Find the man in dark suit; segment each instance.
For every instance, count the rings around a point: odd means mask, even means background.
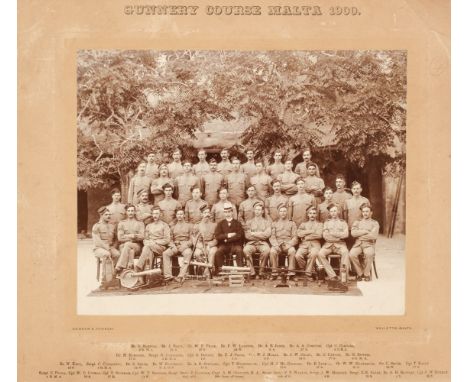
[[[218,248],[215,255],[215,270],[214,275],[218,274],[220,269],[224,263],[224,257],[230,253],[236,256],[236,263],[239,267],[243,265],[243,252],[242,247],[244,240],[244,231],[240,222],[233,218],[233,205],[230,203],[225,203],[224,208],[224,212],[225,218],[217,224],[215,231],[215,236],[218,243]]]

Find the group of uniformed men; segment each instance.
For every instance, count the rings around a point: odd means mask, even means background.
[[[188,161],[181,161],[181,150],[174,150],[172,163],[157,165],[154,154],[149,154],[146,161],[139,165],[135,176],[130,181],[127,204],[121,203],[121,192],[117,189],[112,190],[112,203],[99,209],[100,221],[93,226],[94,254],[99,258],[110,256],[114,261],[116,275],[124,269],[142,270],[153,265],[154,255],[162,258],[163,275],[168,279],[180,280],[187,274],[190,259],[207,262],[214,267],[214,276],[218,273],[228,255],[234,257],[237,265],[245,264],[251,268],[251,276],[265,278],[268,261],[272,279],[277,279],[280,255],[288,260],[288,275],[293,279],[297,270],[305,270],[307,277],[313,277],[316,260],[322,264],[330,280],[338,277],[326,257],[332,253],[339,254],[348,273],[352,263],[358,279],[369,281],[375,245],[379,230],[379,223],[372,219],[372,208],[367,198],[361,196],[362,189],[359,182],[354,181],[351,186],[351,194],[345,190],[345,177],[340,174],[336,175],[336,190],[326,187],[316,164],[311,161],[311,153],[307,150],[302,153],[303,161],[294,168],[290,158],[283,163],[281,151],[274,152],[274,162],[265,168],[263,162],[254,160],[254,151],[246,151],[247,161],[242,164],[238,158],[230,158],[228,149],[221,150],[221,160],[218,164],[214,158],[206,162],[206,153],[203,149],[198,152],[199,163],[193,165]],[[172,257],[182,255],[184,259],[177,278],[172,276]],[[259,267],[254,267],[253,256],[259,254]],[[364,255],[364,263],[360,261],[359,255]]]

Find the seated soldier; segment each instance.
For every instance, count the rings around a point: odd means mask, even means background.
[[[371,218],[372,216],[372,208],[369,203],[364,203],[360,208],[363,218],[354,222],[351,230],[351,234],[356,240],[350,252],[350,259],[357,274],[357,280],[361,282],[363,275],[365,281],[370,281],[370,274],[375,254],[375,244],[379,231],[379,223]],[[360,254],[364,254],[364,269],[362,268],[359,257]]]
[[[254,216],[252,219],[248,220],[245,226],[245,236],[247,243],[244,247],[243,251],[251,268],[251,276],[255,276],[255,270],[252,255],[258,251],[260,254],[260,265],[258,278],[264,278],[264,269],[266,266],[269,258],[270,250],[270,246],[267,242],[271,235],[271,222],[267,219],[263,217],[264,209],[262,202],[257,202],[254,206]]]
[[[135,218],[136,210],[132,204],[128,204],[126,207],[126,212],[127,218],[123,220],[118,224],[117,233],[118,240],[120,243],[120,256],[117,263],[116,268],[117,273],[126,268],[133,269],[133,259],[141,252],[141,244],[144,238],[145,228],[144,223],[139,221]]]
[[[348,238],[348,227],[345,221],[338,218],[338,206],[333,204],[329,206],[330,218],[324,223],[323,232],[323,237],[326,241],[320,250],[318,256],[320,261],[323,265],[327,274],[330,279],[337,279],[337,275],[330,265],[327,259],[327,256],[333,253],[337,254],[341,256],[341,264],[345,265],[347,273],[349,270],[349,253],[344,239]]]
[[[201,221],[193,227],[193,239],[195,247],[195,250],[192,257],[197,261],[202,262],[206,262],[210,265],[214,266],[214,262],[217,249],[217,241],[215,235],[216,224],[211,221],[211,216],[209,208],[207,205],[202,205],[200,209],[202,216]],[[206,268],[204,274],[209,275],[209,270]]]
[[[176,210],[176,221],[171,227],[171,241],[168,248],[163,253],[163,272],[166,279],[172,279],[172,256],[183,255],[184,262],[177,277],[177,281],[179,281],[184,277],[189,265],[189,261],[192,254],[192,244],[191,235],[193,226],[185,221],[185,214],[183,209]]]
[[[314,271],[314,267],[316,259],[317,258],[321,247],[320,240],[322,238],[323,228],[323,223],[316,221],[317,211],[316,207],[310,206],[307,210],[308,221],[302,223],[298,229],[297,234],[301,241],[295,257],[297,264],[300,269],[305,269],[307,277],[312,278]],[[325,262],[323,266],[331,268],[330,263]],[[328,269],[326,274],[331,274],[332,270]]]
[[[93,225],[92,230],[92,237],[94,245],[93,253],[96,258],[102,259],[107,257],[111,258],[114,266],[119,256],[119,252],[116,247],[116,243],[115,226],[110,223],[111,219],[111,212],[105,207],[100,207],[98,211],[100,218],[99,222]],[[100,288],[104,287],[103,286],[105,275],[105,270],[103,266],[100,281]]]
[[[154,255],[161,256],[168,246],[170,242],[171,236],[170,228],[165,222],[161,220],[161,211],[159,207],[153,207],[152,212],[152,222],[147,225],[145,229],[145,238],[143,242],[144,246],[140,257],[136,266],[136,270],[139,271],[153,267]]]
[[[225,203],[224,210],[225,219],[218,223],[215,230],[215,237],[218,243],[218,247],[215,256],[215,270],[213,274],[217,275],[224,263],[225,256],[229,254],[236,256],[236,262],[237,266],[243,266],[243,255],[242,246],[244,239],[244,231],[241,223],[233,218],[233,207],[231,203]]]
[[[270,259],[272,270],[272,280],[276,279],[277,275],[279,255],[284,255],[288,256],[288,268],[290,277],[294,277],[295,263],[295,256],[296,252],[295,247],[297,243],[297,228],[295,223],[287,218],[288,208],[286,204],[280,204],[278,207],[278,212],[279,218],[271,224],[272,226],[270,242],[271,244]]]

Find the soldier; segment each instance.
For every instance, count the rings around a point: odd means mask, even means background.
[[[281,183],[281,191],[284,195],[288,197],[288,198],[297,193],[297,187],[295,183],[300,176],[292,171],[293,165],[293,161],[289,159],[285,161],[285,170],[282,174],[278,175],[278,179]]]
[[[121,203],[121,193],[119,189],[115,188],[111,191],[112,203],[105,207],[110,211],[111,217],[110,223],[114,225],[115,226],[117,226],[119,222],[125,218],[125,204]]]
[[[165,193],[165,198],[158,203],[158,207],[160,208],[161,212],[161,219],[167,224],[171,224],[175,219],[175,213],[177,209],[182,209],[182,206],[179,201],[176,200],[172,197],[173,193],[173,186],[167,182],[163,187],[164,195]]]
[[[139,200],[139,202],[136,207],[136,219],[142,222],[146,225],[152,221],[152,211],[153,205],[148,202],[149,198],[148,191],[144,190],[140,190],[138,194]]]
[[[324,189],[324,202],[323,202],[318,206],[318,210],[319,216],[318,220],[323,223],[330,218],[330,216],[328,208],[331,204],[334,204],[332,200],[333,196],[333,192],[332,188],[328,187]],[[343,216],[341,208],[339,205],[336,205],[338,209],[338,218],[343,219]]]
[[[145,175],[151,179],[152,180],[156,179],[159,175],[159,167],[157,163],[155,162],[156,156],[154,153],[150,153],[147,158],[147,162],[145,171]]]
[[[318,167],[315,163],[309,163],[307,170],[307,177],[303,180],[305,180],[305,188],[306,192],[315,196],[317,204],[321,203],[321,197],[323,193],[325,186],[324,182],[320,175]]]
[[[188,200],[185,206],[185,214],[186,218],[189,223],[194,224],[199,223],[202,218],[202,214],[201,209],[202,206],[207,206],[207,202],[201,198],[201,190],[199,186],[193,186],[191,189],[192,195],[192,199]]]
[[[307,175],[307,168],[310,163],[311,159],[311,154],[310,150],[305,150],[302,155],[303,161],[303,162],[297,164],[295,168],[295,173],[297,173],[300,177],[305,178]]]
[[[118,273],[122,270],[127,268],[129,269],[133,269],[133,258],[141,252],[141,243],[144,238],[145,227],[143,223],[139,221],[135,218],[136,210],[132,204],[128,204],[126,207],[126,212],[127,218],[118,223],[117,233],[118,241],[121,243],[119,249],[121,253],[116,265],[116,272]]]
[[[219,196],[219,201],[212,206],[211,211],[212,218],[215,223],[218,223],[224,219],[224,205],[231,202],[228,198],[229,194],[227,189],[223,187],[221,187],[218,194]],[[233,204],[233,218],[237,220],[237,210],[235,206]]]
[[[370,204],[369,200],[361,195],[362,189],[361,185],[358,181],[353,181],[351,186],[351,190],[353,195],[351,198],[345,200],[344,209],[343,213],[349,227],[351,228],[356,220],[358,220],[362,217],[362,213],[360,209],[362,204]]]
[[[345,177],[341,174],[337,174],[335,180],[336,178],[336,190],[333,195],[332,200],[333,203],[338,205],[341,209],[342,212],[344,210],[345,202],[345,201],[353,196],[350,193],[345,190],[346,180],[345,182]]]
[[[264,201],[269,196],[270,192],[270,187],[272,179],[269,175],[267,175],[264,169],[263,163],[259,161],[256,164],[257,174],[250,179],[250,183],[255,187],[257,196],[260,200]]]
[[[245,198],[245,190],[248,184],[247,175],[244,173],[240,172],[240,160],[237,158],[232,158],[232,172],[226,176],[225,180],[226,186],[228,190],[231,202],[239,209],[240,204]]]
[[[379,231],[379,223],[375,220],[372,219],[372,207],[366,203],[359,206],[362,214],[362,219],[358,220],[354,222],[351,230],[351,234],[356,240],[349,254],[351,262],[352,263],[357,274],[357,281],[361,281],[363,277],[365,281],[370,281],[370,274],[375,254],[375,243],[377,239]],[[364,269],[362,268],[359,257],[360,254],[364,254]]]
[[[201,183],[204,199],[210,207],[214,205],[217,201],[218,195],[218,191],[223,185],[224,178],[221,174],[217,172],[217,161],[213,158],[209,161],[210,171],[208,174],[203,175]]]
[[[316,221],[317,211],[316,207],[310,206],[307,210],[308,221],[302,223],[299,227],[297,232],[300,242],[295,258],[299,269],[305,269],[307,277],[311,278],[314,271],[314,265],[319,252],[321,248],[320,239],[322,238],[323,228],[323,223]],[[327,261],[324,265],[330,267],[330,265]],[[331,272],[329,268],[327,272]]]
[[[298,178],[296,181],[296,185],[298,189],[298,193],[290,198],[288,203],[289,209],[289,219],[294,221],[296,224],[296,226],[300,226],[304,221],[307,221],[306,210],[311,206],[316,206],[316,201],[314,197],[306,193],[305,188],[305,182],[303,178]]]
[[[220,152],[221,160],[217,166],[217,171],[224,177],[225,177],[230,173],[232,172],[232,165],[229,159],[229,151],[225,148]]]
[[[250,179],[255,175],[257,170],[256,169],[254,158],[254,152],[252,149],[248,149],[246,152],[247,161],[241,165],[241,171],[247,175],[247,179],[250,183]]]
[[[100,207],[98,211],[100,218],[99,222],[93,225],[92,230],[92,237],[94,245],[93,253],[95,257],[101,259],[107,257],[111,258],[114,266],[120,254],[116,247],[115,227],[111,222],[111,212],[105,207]],[[105,273],[104,275],[105,269],[102,267],[100,290],[103,288]]]
[[[160,165],[159,170],[160,176],[152,181],[151,186],[151,192],[153,195],[154,205],[157,205],[160,201],[164,199],[164,195],[163,186],[166,184],[170,184],[174,188],[174,183],[173,179],[169,177],[168,167],[165,163]]]
[[[256,203],[261,201],[256,196],[256,190],[254,186],[250,185],[247,189],[247,199],[240,203],[239,210],[238,219],[244,227],[248,220],[252,219],[254,215],[254,207],[253,207]]]
[[[175,185],[178,197],[178,201],[180,202],[183,207],[185,207],[185,203],[191,198],[191,188],[197,186],[195,187],[200,187],[200,182],[197,176],[192,174],[192,169],[190,161],[184,161],[183,165],[184,173],[178,176],[175,181]]]
[[[172,279],[172,257],[178,255],[183,255],[184,262],[177,277],[177,281],[180,281],[185,275],[187,271],[192,253],[192,242],[191,238],[192,228],[193,228],[191,224],[186,222],[184,212],[181,208],[176,213],[176,222],[171,228],[171,241],[168,248],[163,253],[163,273],[166,279]]]
[[[167,224],[161,220],[161,209],[157,206],[152,208],[152,216],[153,222],[147,225],[145,231],[145,238],[143,242],[144,246],[140,257],[136,265],[136,271],[142,271],[147,266],[152,269],[154,256],[162,256],[163,252],[167,249],[171,239],[171,232],[168,224]]]
[[[199,179],[201,181],[203,175],[204,175],[210,172],[210,167],[207,161],[206,160],[206,152],[204,149],[200,149],[198,152],[197,156],[199,160],[199,162],[193,166],[193,169],[194,173]]]
[[[138,203],[138,193],[140,190],[144,190],[148,191],[150,187],[151,183],[151,179],[145,175],[146,167],[146,163],[140,163],[137,169],[137,173],[130,181],[128,193],[128,203],[135,205]]]
[[[193,256],[197,261],[204,262],[208,262],[208,264],[214,266],[215,257],[217,249],[217,241],[215,235],[216,224],[211,221],[211,215],[208,205],[200,206],[200,211],[202,215],[202,220],[193,227],[193,238],[195,249]],[[204,269],[207,276],[209,273],[208,269]]]
[[[273,194],[265,200],[265,211],[266,217],[272,221],[276,221],[279,217],[279,213],[278,206],[283,204],[287,206],[288,201],[287,197],[281,194],[281,182],[278,180],[273,180],[271,184],[273,190]]]
[[[262,202],[257,202],[254,206],[254,216],[252,219],[248,220],[245,226],[245,236],[247,243],[244,247],[243,251],[248,263],[250,264],[251,270],[250,275],[255,276],[255,270],[252,255],[258,251],[260,254],[260,265],[258,278],[264,278],[264,269],[266,266],[269,258],[270,250],[270,246],[268,242],[272,232],[271,226],[271,222],[263,217],[264,208]]]
[[[270,261],[272,269],[272,278],[274,281],[277,277],[277,272],[279,259],[279,255],[284,255],[288,257],[288,274],[290,277],[294,277],[295,263],[295,256],[296,252],[295,247],[297,243],[297,227],[295,223],[287,218],[288,209],[287,204],[281,204],[276,208],[278,209],[279,219],[272,223],[272,231],[270,240],[271,246],[270,257]]]
[[[274,154],[274,163],[268,166],[267,169],[266,173],[271,176],[273,180],[277,179],[278,175],[282,174],[285,170],[285,165],[281,162],[282,158],[282,154],[280,150],[276,150]]]
[[[338,210],[337,206],[333,204],[329,206],[330,217],[331,218],[324,223],[323,232],[323,237],[326,241],[320,250],[318,255],[320,261],[324,266],[327,276],[331,279],[337,279],[337,275],[331,267],[327,259],[328,254],[335,253],[341,255],[341,264],[345,265],[347,273],[349,270],[349,254],[344,240],[348,237],[349,233],[347,223],[343,220],[338,218]]]
[[[182,155],[180,150],[179,149],[175,149],[172,155],[173,161],[168,165],[169,177],[175,180],[178,176],[183,174],[184,172],[181,160]]]
[[[229,254],[236,256],[236,264],[240,267],[243,263],[243,255],[242,246],[244,239],[244,231],[240,222],[233,218],[233,207],[231,203],[226,203],[224,209],[225,219],[217,224],[215,230],[215,237],[218,243],[218,247],[215,256],[215,270],[213,274],[217,275],[224,263],[224,257]]]

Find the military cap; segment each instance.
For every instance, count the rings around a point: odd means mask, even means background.
[[[144,189],[142,189],[137,192],[137,196],[141,196],[143,193],[147,193],[148,195],[148,191]]]
[[[339,205],[332,203],[331,204],[327,206],[327,210],[330,211],[331,209],[331,208],[335,207],[339,207],[337,206]]]
[[[253,208],[254,208],[258,205],[260,205],[263,209],[264,205],[261,201],[259,201],[253,204]]]
[[[312,206],[310,206],[306,209],[306,213],[308,213],[308,211],[312,209],[317,210],[316,206],[310,205]]]
[[[99,214],[100,215],[104,214],[107,210],[108,212],[108,208],[105,206],[100,207],[97,211]]]
[[[305,182],[304,178],[300,177],[299,177],[295,180],[295,184],[296,184],[300,181]]]
[[[287,205],[285,203],[281,203],[277,206],[277,210],[280,210],[282,208],[287,208]]]

